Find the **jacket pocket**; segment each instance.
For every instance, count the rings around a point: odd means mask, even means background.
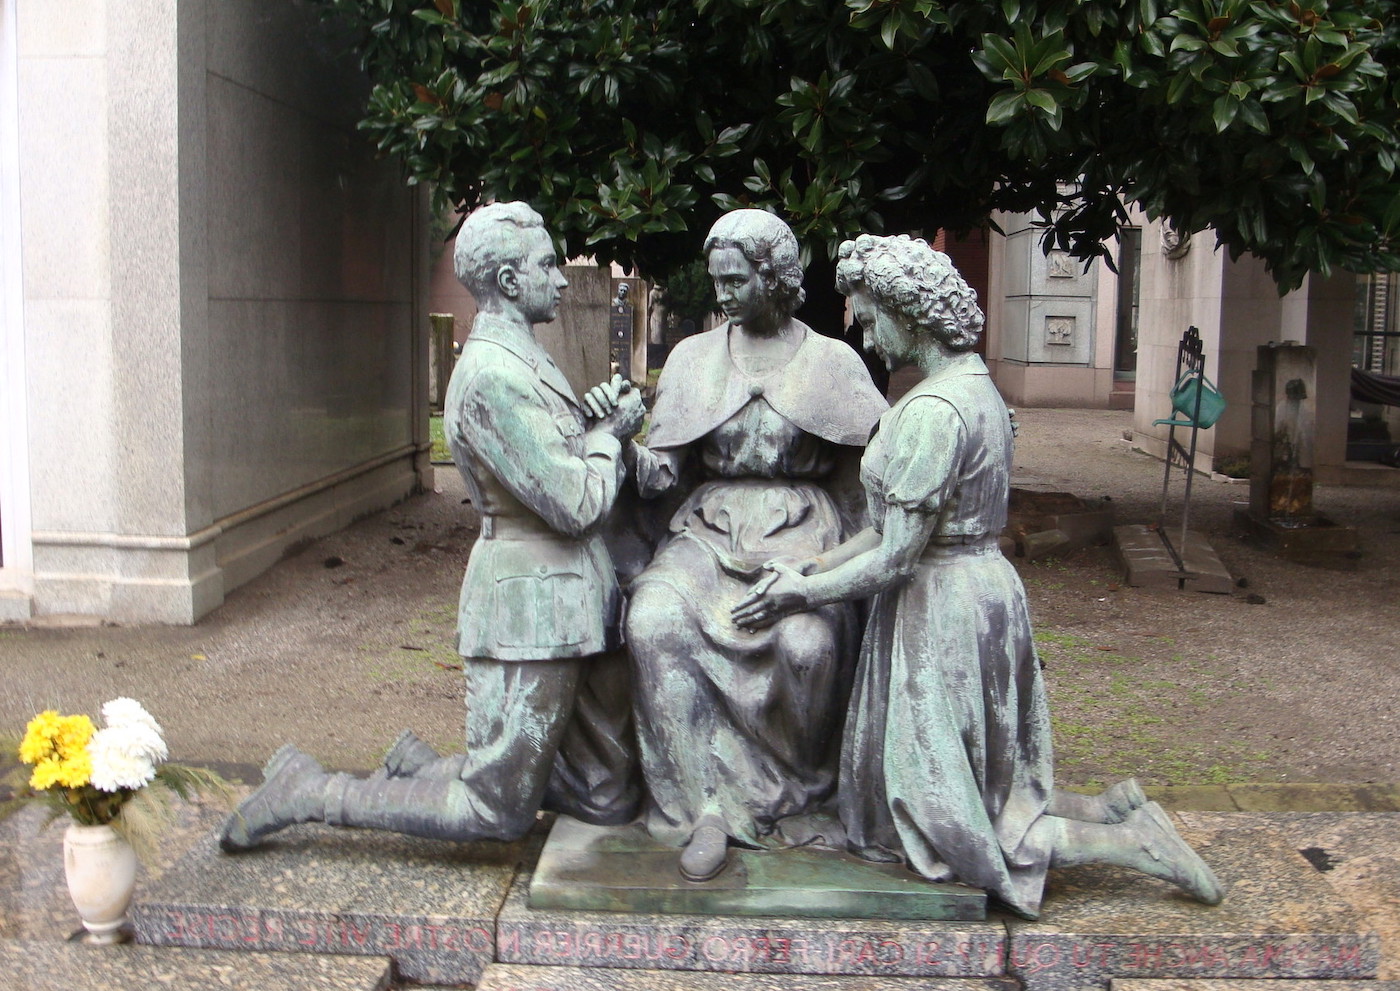
[[[590,626],[586,611],[595,598],[584,576],[576,572],[558,571],[501,577],[496,580],[493,607],[495,641],[502,648],[554,648],[581,643],[589,634]]]

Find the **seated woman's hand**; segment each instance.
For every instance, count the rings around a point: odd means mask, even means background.
[[[806,581],[802,574],[790,567],[772,560],[764,566],[769,573],[754,584],[742,600],[731,609],[731,617],[736,626],[749,631],[767,628],[786,616],[805,611],[810,607],[805,589]]]

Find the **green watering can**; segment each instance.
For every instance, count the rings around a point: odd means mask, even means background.
[[[1208,429],[1214,426],[1226,409],[1226,403],[1222,395],[1202,373],[1189,370],[1183,373],[1170,393],[1170,397],[1174,413],[1173,418],[1155,420],[1153,425],[1195,426],[1201,429]],[[1175,413],[1180,413],[1185,419],[1175,419]],[[1197,418],[1192,421],[1193,413]],[[1200,405],[1197,413],[1197,401]]]

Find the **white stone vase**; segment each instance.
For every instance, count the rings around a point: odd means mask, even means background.
[[[83,941],[104,945],[120,943],[125,937],[123,930],[135,886],[137,858],[130,844],[110,825],[89,826],[73,824],[68,826],[64,839],[64,866],[70,896],[87,931]]]

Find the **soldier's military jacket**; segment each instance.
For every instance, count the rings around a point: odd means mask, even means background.
[[[597,528],[614,503],[624,473],[618,440],[601,431],[586,432],[584,414],[568,381],[530,333],[498,317],[479,313],[449,382],[444,424],[449,446],[482,518],[482,532],[470,555],[459,602],[458,651],[462,656],[517,661],[575,658],[611,649],[618,645],[617,621],[620,598],[614,570]]]

